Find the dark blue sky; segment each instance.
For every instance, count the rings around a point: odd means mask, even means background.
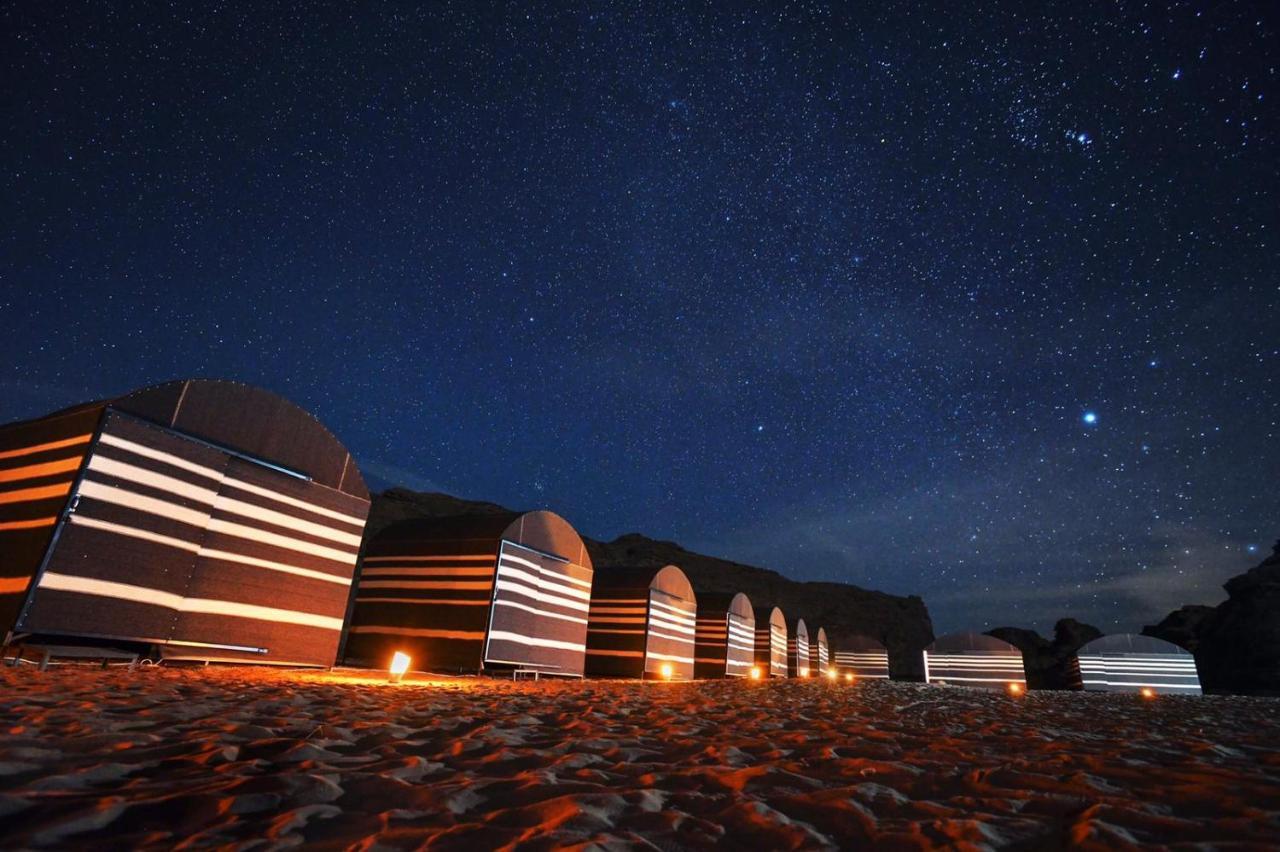
[[[683,3],[508,8],[467,2],[394,12],[345,6],[17,4],[0,11],[0,161],[6,225],[0,232],[0,421],[167,379],[200,375],[240,379],[278,391],[314,411],[350,446],[370,479],[561,512],[587,534],[604,538],[635,530],[807,579],[834,579],[926,598],[939,629],[1019,623],[1044,629],[1062,614],[1131,629],[1185,602],[1216,602],[1221,581],[1259,560],[1280,533],[1280,337],[1277,19],[1269,4],[994,5],[959,13],[952,4],[888,3],[832,12],[812,3],[707,7]]]

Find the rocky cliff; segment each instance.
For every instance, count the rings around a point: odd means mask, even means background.
[[[994,628],[988,634],[1014,645],[1022,652],[1028,688],[1040,690],[1065,690],[1077,688],[1079,679],[1075,656],[1079,647],[1103,635],[1097,628],[1067,617],[1056,622],[1053,641],[1043,638],[1034,630],[1011,627]]]
[[[823,627],[833,648],[839,648],[842,638],[863,633],[881,641],[889,648],[893,675],[905,679],[923,679],[921,651],[933,638],[932,624],[925,603],[917,596],[901,597],[839,583],[794,581],[770,570],[691,552],[672,542],[658,541],[633,532],[608,543],[585,539],[596,569],[611,567],[658,567],[672,563],[684,569],[697,589],[726,593],[743,592],[756,604],[767,602],[804,618],[812,630]],[[447,495],[392,488],[374,497],[365,540],[392,523],[409,518],[509,511],[496,504],[464,500]]]
[[[1280,541],[1272,554],[1257,566],[1225,583],[1228,599],[1216,607],[1185,607],[1173,613],[1159,624],[1144,628],[1144,633],[1177,642],[1195,653],[1201,681],[1206,691],[1243,694],[1280,695]]]

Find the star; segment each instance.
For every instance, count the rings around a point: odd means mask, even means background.
[[[1092,411],[1086,411],[1082,416],[1082,420],[1087,425],[1095,425],[1098,419],[1097,414]]]

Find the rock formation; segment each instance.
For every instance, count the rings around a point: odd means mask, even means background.
[[[1078,688],[1079,674],[1075,659],[1076,651],[1086,643],[1103,635],[1097,628],[1070,618],[1063,618],[1056,623],[1053,641],[1047,640],[1033,630],[1011,627],[994,628],[988,634],[1014,645],[1022,652],[1028,688],[1039,690],[1064,690]]]

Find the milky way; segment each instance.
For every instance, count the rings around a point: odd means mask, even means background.
[[[1031,16],[1022,2],[976,11],[910,2],[831,12],[811,3],[727,12],[683,3],[514,10],[461,2],[393,12],[341,5],[278,11],[197,5],[17,4],[0,12],[1,192],[7,216],[0,238],[0,420],[15,419],[169,378],[214,375],[270,387],[316,412],[351,448],[371,480],[559,511],[592,537],[636,530],[808,579],[833,579],[926,598],[939,628],[1050,624],[1060,614],[1132,629],[1185,602],[1210,602],[1280,534],[1278,283],[1277,21],[1267,4],[1078,5]]]

